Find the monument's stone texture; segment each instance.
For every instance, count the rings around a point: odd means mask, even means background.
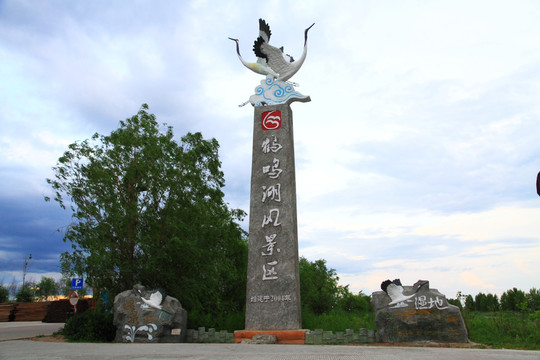
[[[252,174],[250,208],[246,316],[245,326],[247,330],[292,330],[301,328],[297,224],[296,191],[292,112],[289,104],[254,107],[254,124]]]
[[[114,304],[114,323],[117,328],[115,342],[172,343],[183,342],[185,338],[187,319],[187,312],[176,298],[167,296],[158,303],[151,297],[155,292],[147,291],[142,285],[135,285],[133,289],[122,292],[115,297]]]
[[[396,296],[396,291],[392,292],[379,291],[373,293],[371,302],[375,313],[375,320],[380,340],[387,343],[402,342],[429,341],[452,343],[463,343],[468,342],[467,331],[459,308],[448,303],[446,297],[437,290],[429,288],[429,282],[420,280],[412,286],[395,287],[402,293]]]

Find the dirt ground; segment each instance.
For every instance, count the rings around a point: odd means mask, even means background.
[[[40,336],[31,338],[29,339],[33,341],[48,342],[68,342],[64,337],[63,335],[49,335],[47,336]]]

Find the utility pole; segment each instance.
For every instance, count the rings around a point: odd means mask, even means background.
[[[23,274],[23,282],[22,287],[24,290],[26,274],[28,269],[29,263],[29,262],[32,258],[32,254],[29,254],[29,257],[24,259]]]

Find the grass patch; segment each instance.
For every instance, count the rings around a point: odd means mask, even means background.
[[[188,320],[187,329],[196,329],[200,327],[211,328],[218,330],[226,330],[229,332],[234,332],[235,330],[244,329],[245,325],[245,312],[234,312],[225,314],[215,315],[202,313],[195,311],[188,312]]]
[[[478,312],[464,311],[463,316],[469,332],[469,339],[473,342],[489,345],[495,348],[522,349],[533,350],[540,350],[540,314],[535,313],[515,312]]]

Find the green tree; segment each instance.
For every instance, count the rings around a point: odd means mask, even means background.
[[[472,296],[473,295],[467,295],[465,299],[465,308],[470,311],[474,311],[475,309],[475,305],[474,300]]]
[[[488,293],[486,297],[486,311],[495,312],[493,311],[498,311],[500,307],[498,296],[490,293]]]
[[[9,299],[9,291],[5,286],[1,285],[0,286],[0,303],[7,302]]]
[[[477,294],[474,299],[474,310],[479,311],[487,311],[487,295],[481,292]]]
[[[540,291],[534,287],[530,289],[529,293],[526,294],[526,300],[528,305],[528,309],[531,311],[535,311],[540,310]]]
[[[47,277],[42,277],[39,283],[36,285],[39,290],[37,290],[36,295],[46,300],[49,296],[58,295],[59,290],[56,282],[53,278]]]
[[[354,294],[350,292],[348,286],[340,287],[339,289],[340,294],[337,301],[337,308],[347,312],[359,313],[372,311],[370,300],[370,296],[364,295],[361,290],[358,294]]]
[[[461,291],[458,291],[455,299],[448,299],[448,302],[451,304],[456,306],[460,308],[460,310],[463,310],[464,302],[466,298],[466,295],[463,295]]]
[[[302,307],[309,310],[315,314],[327,313],[333,309],[337,302],[339,295],[339,291],[338,282],[339,278],[336,273],[335,269],[328,269],[326,265],[326,260],[322,259],[311,262],[301,256],[299,263],[301,299]]]
[[[448,298],[447,300],[449,304],[456,306],[460,308],[460,310],[463,310],[463,307],[460,300],[456,299]]]
[[[522,311],[527,309],[527,303],[524,292],[514,287],[514,288],[507,291],[501,295],[501,299],[500,301],[502,310],[509,311]]]
[[[20,288],[16,295],[16,301],[19,302],[33,302],[34,296],[33,292],[31,291],[29,287],[25,285]]]
[[[474,310],[486,312],[490,311],[490,312],[499,310],[499,301],[497,296],[489,293],[487,294],[482,293],[478,293],[474,299]]]
[[[84,274],[86,282],[100,292],[107,292],[110,298],[140,282],[150,288],[164,287],[171,296],[177,297],[188,310],[195,310],[209,314],[222,314],[228,311],[241,311],[245,302],[245,280],[247,264],[247,245],[244,232],[237,223],[245,216],[243,211],[229,209],[223,198],[224,175],[220,169],[217,139],[205,140],[200,133],[189,133],[181,138],[181,144],[175,142],[171,126],[161,129],[154,115],[147,112],[148,106],[144,104],[137,114],[120,122],[120,127],[107,136],[95,134],[91,139],[71,144],[54,168],[54,179],[46,179],[55,193],[54,199],[63,208],[69,207],[74,220],[65,232],[64,241],[72,242],[72,251],[61,255],[61,267],[64,274]]]

